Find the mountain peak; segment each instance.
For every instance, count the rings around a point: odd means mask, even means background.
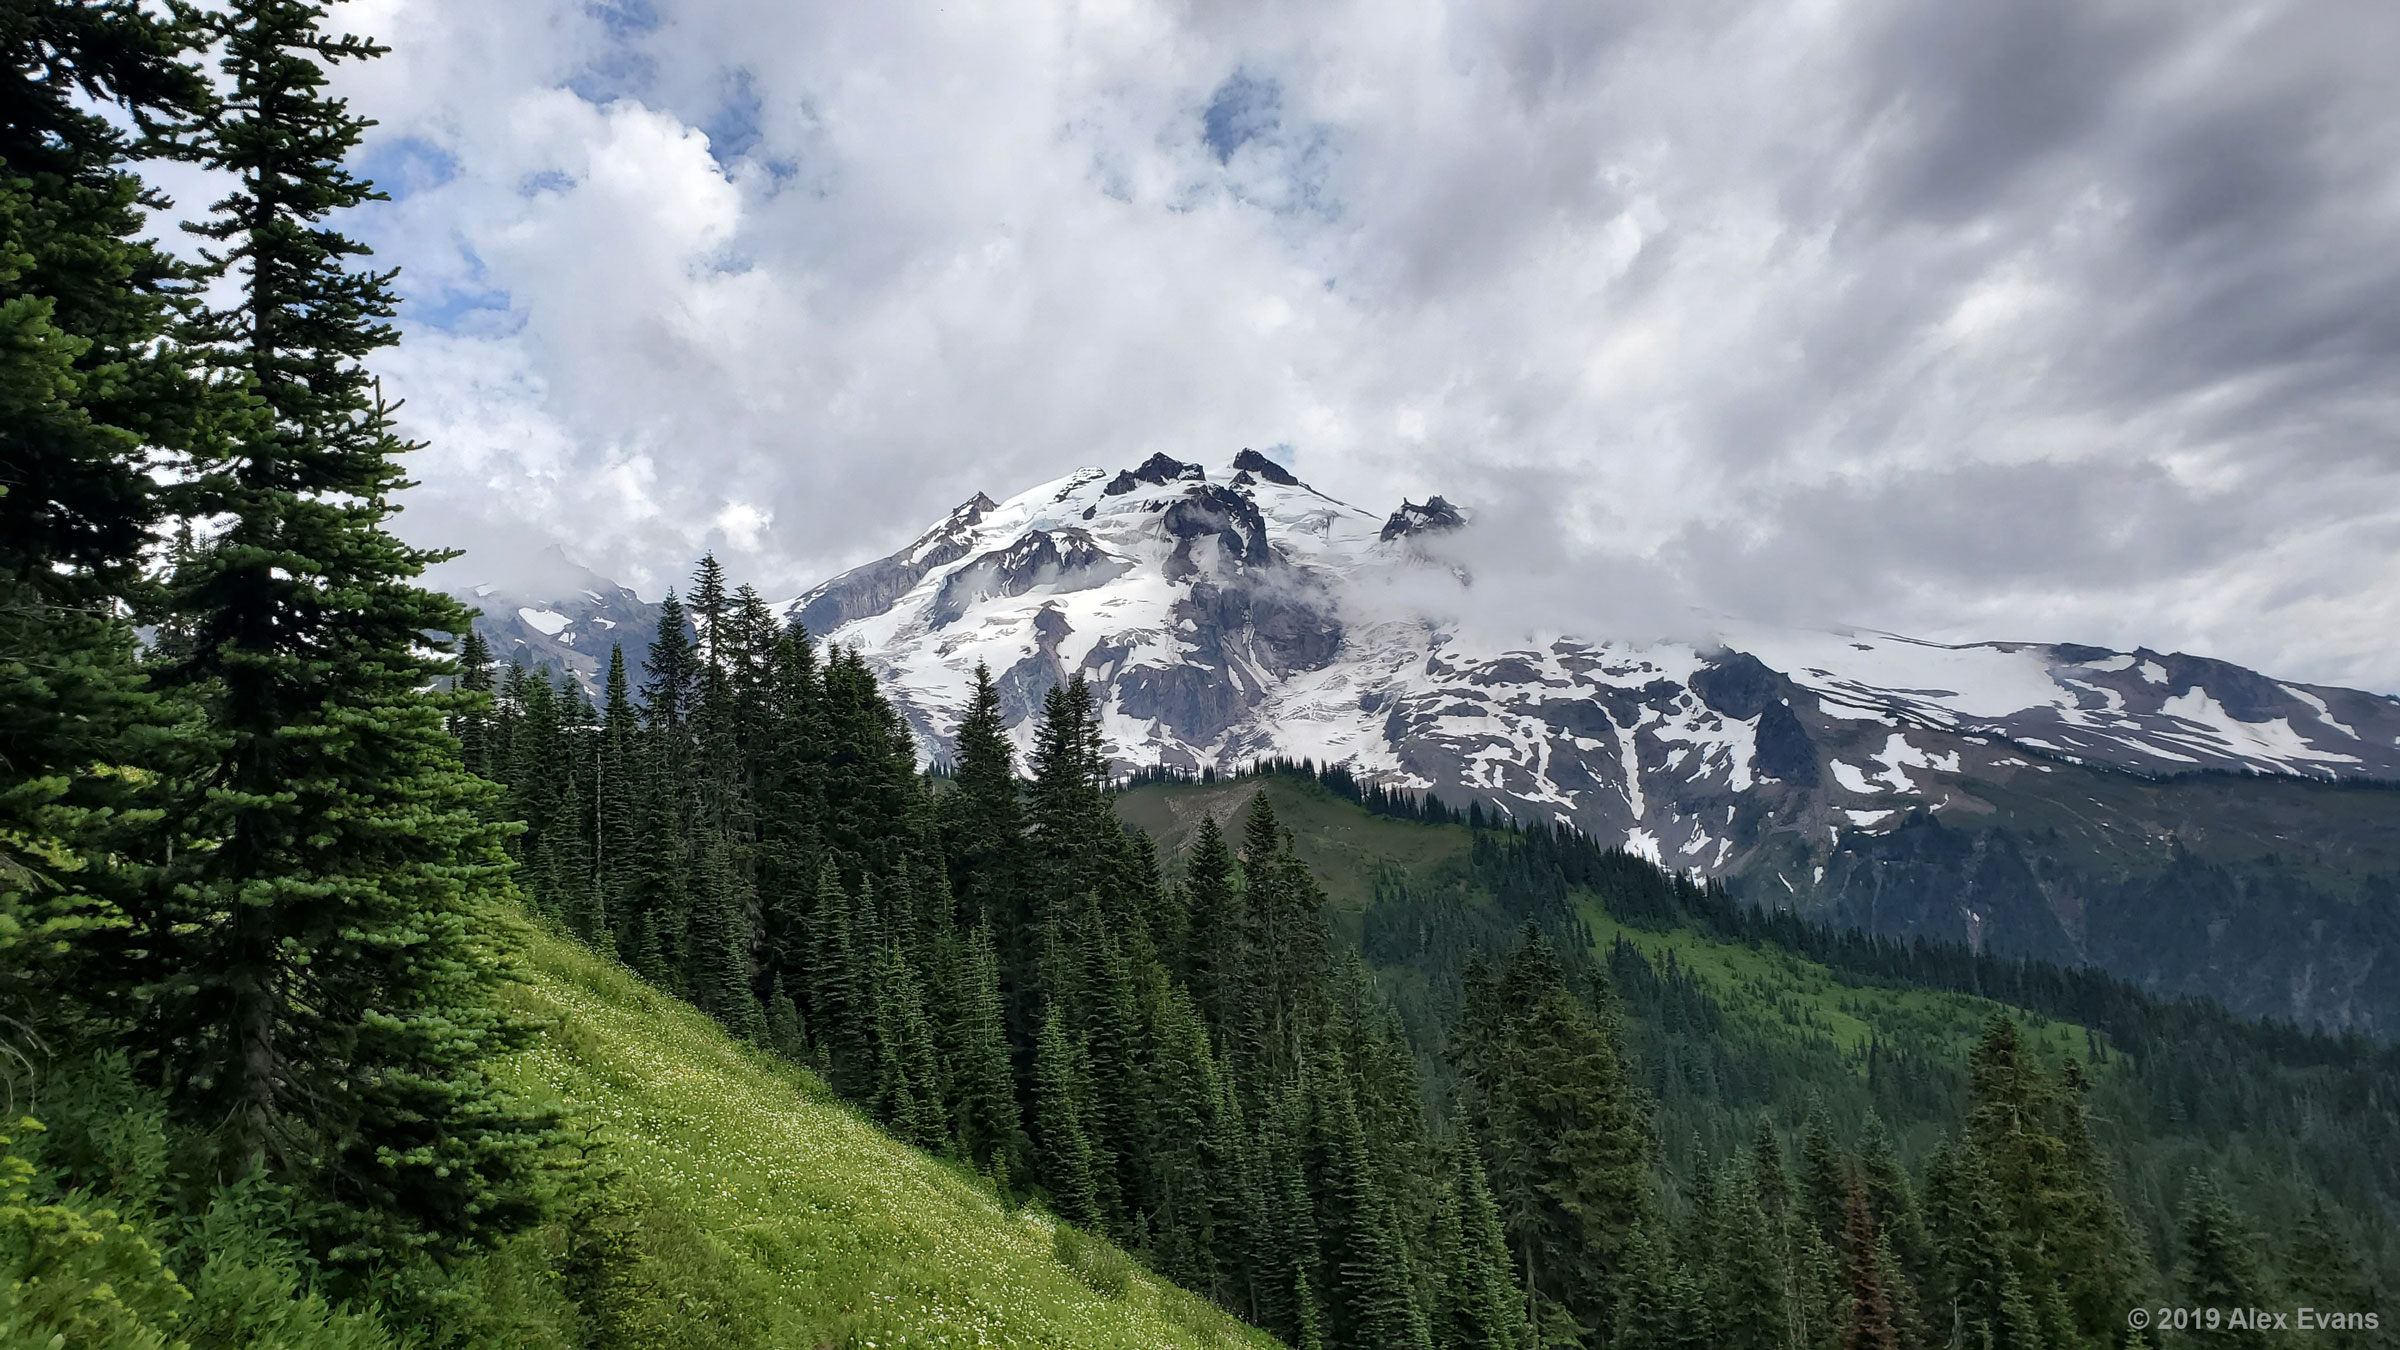
[[[1268,482],[1284,486],[1301,486],[1300,480],[1290,473],[1286,468],[1253,449],[1245,448],[1235,456],[1232,466],[1237,474],[1250,473]]]
[[[1400,508],[1387,519],[1379,537],[1386,542],[1411,535],[1452,531],[1461,528],[1467,523],[1463,515],[1442,497],[1436,494],[1421,505],[1408,502],[1405,498]]]
[[[1172,481],[1205,479],[1205,472],[1201,465],[1182,462],[1162,453],[1155,453],[1138,468],[1122,471],[1104,488],[1104,495],[1113,496],[1125,495],[1141,484],[1162,485]]]

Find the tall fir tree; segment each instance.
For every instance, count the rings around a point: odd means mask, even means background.
[[[60,1036],[71,1012],[124,1016],[125,964],[96,946],[131,934],[130,909],[144,909],[153,865],[171,845],[159,772],[181,764],[166,732],[179,718],[144,685],[127,611],[148,598],[141,555],[162,515],[151,470],[184,445],[199,395],[167,333],[187,278],[167,253],[145,238],[145,208],[166,203],[146,190],[134,166],[211,106],[207,84],[184,58],[200,40],[185,15],[133,4],[27,0],[0,12],[0,556],[0,1015],[46,1039]]]
[[[1323,1270],[1328,1346],[1359,1350],[1431,1350],[1432,1342],[1425,1310],[1417,1303],[1409,1258],[1392,1201],[1375,1166],[1346,1076],[1329,1063],[1311,1078],[1322,1166],[1317,1225]]]
[[[1627,1071],[1617,1028],[1579,1001],[1547,939],[1531,931],[1490,990],[1472,998],[1471,1005],[1503,1020],[1468,1041],[1488,1056],[1466,1066],[1474,1098],[1471,1113],[1490,1156],[1492,1178],[1519,1271],[1537,1311],[1537,1329],[1546,1336],[1553,1322],[1601,1335],[1611,1325],[1626,1243],[1649,1220],[1647,1120]]]
[[[232,1165],[264,1167],[312,1197],[323,1256],[348,1264],[474,1245],[539,1214],[534,1149],[551,1127],[484,1076],[483,1064],[531,1034],[492,1003],[502,974],[506,864],[486,785],[465,772],[444,722],[453,701],[428,692],[452,672],[424,635],[465,631],[464,610],[414,581],[441,553],[408,547],[388,532],[405,449],[362,358],[393,341],[390,275],[349,267],[366,250],[325,220],[376,195],[343,167],[365,124],[325,91],[328,65],[380,54],[367,39],[325,33],[321,6],[296,0],[235,0],[218,19],[225,103],[206,128],[205,161],[234,184],[199,230],[231,276],[229,308],[208,311],[191,333],[246,399],[199,447],[183,500],[227,524],[175,577],[176,605],[190,618],[191,651],[176,674],[207,712],[219,759],[189,822],[213,846],[184,853],[170,908],[148,936],[157,954],[155,1063],[185,1118],[215,1128]]]
[[[466,697],[449,721],[453,735],[460,741],[462,766],[480,778],[498,780],[501,767],[495,759],[492,700],[495,694],[494,667],[487,642],[473,624],[471,615],[469,626],[462,637],[454,684],[457,691]]]
[[[1839,1342],[1840,1350],[1901,1350],[1902,1336],[1891,1288],[1898,1275],[1890,1259],[1891,1247],[1878,1233],[1863,1183],[1855,1174],[1846,1181],[1843,1203],[1842,1256],[1850,1301]]]
[[[1437,1343],[1473,1350],[1518,1350],[1529,1334],[1524,1302],[1512,1273],[1507,1239],[1485,1175],[1480,1151],[1468,1127],[1462,1124],[1449,1152],[1459,1234],[1456,1263],[1447,1275],[1445,1292],[1449,1313],[1445,1332]]]
[[[2212,1175],[2197,1170],[2187,1179],[2187,1195],[2177,1235],[2181,1258],[2176,1282],[2183,1304],[2197,1310],[2250,1312],[2266,1307],[2270,1301],[2258,1258],[2259,1236],[2231,1204]],[[2242,1350],[2262,1350],[2271,1343],[2267,1333],[2246,1319],[2242,1324],[2208,1328],[2207,1343]]]
[[[1036,1052],[1035,1119],[1043,1185],[1060,1217],[1083,1228],[1096,1228],[1102,1218],[1096,1164],[1086,1122],[1087,1078],[1081,1046],[1069,1033],[1064,1017],[1055,1006],[1046,1012]]]
[[[957,1097],[957,1132],[970,1158],[979,1167],[1024,1177],[1028,1169],[1014,1076],[1004,1020],[998,954],[988,925],[978,925],[968,936],[965,954],[965,1005],[959,1021],[952,1079]]]
[[[1236,884],[1235,859],[1213,812],[1203,816],[1183,879],[1187,938],[1179,961],[1202,1017],[1221,1037],[1230,1033],[1228,1011],[1240,1001],[1242,981],[1241,957],[1247,929]]]

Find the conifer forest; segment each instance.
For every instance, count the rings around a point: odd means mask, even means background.
[[[593,685],[494,656],[463,606],[421,579],[445,554],[397,538],[411,449],[365,359],[398,340],[393,280],[342,228],[342,212],[375,196],[351,158],[370,117],[327,92],[328,70],[381,55],[306,0],[159,6],[127,0],[0,0],[0,1073],[0,1348],[1276,1344],[1313,1350],[2039,1350],[2400,1345],[2400,1050],[2162,998],[2097,972],[1824,926],[1554,827],[1281,759],[1225,774],[1114,771],[1083,679],[1051,685],[1022,755],[985,671],[949,754],[930,759],[861,651],[820,641],[707,556]],[[900,1208],[839,1200],[917,1170],[973,1242],[1034,1242],[1014,1295],[929,1240],[887,1238]],[[811,1152],[664,1089],[707,1058],[849,1150]],[[838,1198],[759,1183],[741,1220],[649,1150],[675,1120],[711,1151]],[[202,165],[230,182],[186,256],[152,237],[156,165]],[[1427,851],[1420,863],[1345,864],[1323,839],[1370,829]],[[2335,1314],[2323,1326],[2194,1325],[2189,1309]],[[649,1009],[638,1055],[602,1037],[605,1007]],[[816,1206],[809,1241],[774,1236],[778,1210]],[[571,1092],[525,1065],[588,1069]]]

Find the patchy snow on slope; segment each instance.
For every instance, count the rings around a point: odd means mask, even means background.
[[[1847,791],[1861,795],[1875,795],[1887,790],[1871,780],[1860,768],[1837,759],[1828,762],[1828,768],[1837,782]]]
[[[1884,747],[1871,757],[1885,766],[1884,772],[1875,775],[1876,779],[1889,783],[1894,790],[1902,792],[1916,792],[1918,787],[1903,771],[1906,767],[1951,774],[1961,773],[1961,756],[1955,751],[1945,754],[1934,754],[1911,744],[1904,733],[1895,732],[1888,738]]]
[[[548,609],[518,608],[517,613],[520,620],[546,637],[555,637],[572,623],[567,616]]]
[[[2287,717],[2252,723],[2233,718],[2217,699],[2196,685],[2162,702],[2161,711],[2196,728],[2197,735],[2163,730],[2153,734],[2281,763],[2360,764],[2359,757],[2316,748],[2293,729]]]
[[[2072,708],[2076,702],[2051,674],[2043,650],[2016,644],[1950,646],[1878,633],[1818,633],[1764,626],[1739,626],[1727,634],[1727,640],[1809,687],[1832,694],[1851,706],[1941,715],[1950,724],[2003,718],[2035,707]]]

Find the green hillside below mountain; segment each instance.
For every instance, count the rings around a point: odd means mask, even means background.
[[[2129,1212],[2155,1259],[2168,1263],[2194,1168],[2217,1169],[2238,1201],[2271,1235],[2301,1226],[2320,1197],[2332,1196],[2385,1287],[2400,1287],[2400,1159],[2390,1123],[2400,1094],[2400,1053],[2358,1038],[2338,1039],[2238,1018],[2202,1001],[2157,999],[2101,973],[1841,932],[1787,913],[1763,914],[1620,853],[1583,859],[1602,874],[1581,885],[1520,860],[1506,861],[1510,831],[1379,815],[1307,772],[1140,784],[1116,798],[1119,817],[1157,837],[1162,857],[1178,857],[1209,815],[1234,832],[1262,793],[1326,887],[1332,928],[1363,946],[1441,1097],[1444,1032],[1454,1014],[1463,962],[1504,950],[1528,920],[1583,948],[1628,1016],[1630,1044],[1650,1091],[1669,1172],[1684,1177],[1746,1149],[1762,1114],[1793,1136],[1817,1110],[1846,1145],[1871,1128],[1889,1129],[1897,1153],[1915,1168],[1961,1128],[1968,1099],[1967,1063],[1994,1014],[2013,1014],[2052,1065],[2075,1056],[2095,1079],[2093,1101]]]

